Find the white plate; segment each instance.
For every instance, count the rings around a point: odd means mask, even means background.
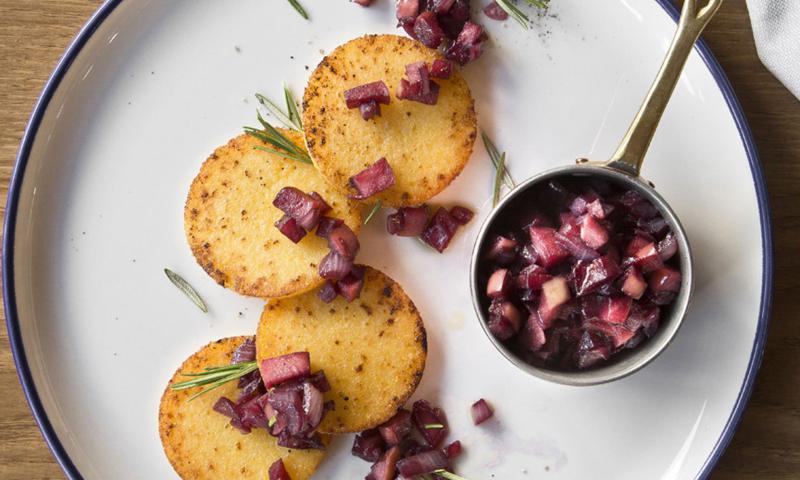
[[[336,45],[367,32],[395,32],[391,1],[381,0],[367,10],[342,0],[305,1],[313,21],[303,21],[285,1],[243,0],[109,1],[76,40],[45,90],[23,142],[10,194],[5,241],[4,283],[9,330],[24,387],[50,446],[70,476],[101,479],[173,478],[157,435],[157,405],[168,377],[185,357],[213,338],[253,333],[263,303],[219,288],[194,261],[183,235],[182,210],[188,186],[207,153],[254,122],[254,91],[278,98],[284,79],[299,93],[311,68]],[[435,202],[467,204],[479,214],[443,256],[412,241],[385,235],[381,218],[366,228],[362,261],[381,268],[404,285],[426,319],[430,342],[429,365],[417,394],[441,404],[451,417],[453,438],[460,438],[468,450],[457,470],[468,478],[643,479],[704,477],[710,471],[731,436],[749,394],[761,356],[769,306],[771,250],[764,184],[748,130],[724,76],[705,47],[694,52],[654,141],[644,171],[681,216],[695,250],[697,289],[686,324],[668,350],[644,371],[612,384],[584,389],[554,385],[527,376],[501,358],[481,331],[468,299],[468,257],[478,227],[486,213],[493,171],[481,145],[463,174]],[[477,102],[480,124],[508,154],[512,172],[518,179],[582,156],[605,159],[621,137],[655,73],[675,28],[672,6],[651,0],[584,1],[554,0],[549,14],[536,19],[530,31],[478,17],[488,28],[494,41],[482,59],[465,70]],[[352,479],[364,476],[369,465],[349,455],[350,437],[338,439],[316,479]],[[181,273],[202,293],[212,311],[204,316],[171,285],[161,272],[167,266]],[[484,396],[496,406],[497,418],[490,426],[474,427],[469,420],[468,404]]]

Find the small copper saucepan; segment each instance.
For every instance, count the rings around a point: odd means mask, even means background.
[[[700,9],[697,0],[685,0],[677,30],[665,59],[650,90],[624,138],[610,160],[606,162],[593,162],[581,159],[574,164],[546,171],[527,180],[508,193],[493,210],[483,224],[477,238],[471,260],[470,279],[473,304],[485,333],[500,353],[514,365],[536,377],[562,384],[583,386],[601,384],[622,378],[640,369],[657,357],[674,338],[686,314],[693,288],[692,254],[684,229],[675,213],[651,183],[640,178],[640,171],[645,155],[685,64],[698,37],[722,4],[722,0],[710,0]],[[488,237],[497,221],[534,188],[555,178],[576,177],[602,179],[627,189],[636,191],[658,208],[677,238],[682,281],[680,292],[671,305],[662,312],[661,324],[655,335],[638,347],[613,356],[601,366],[581,371],[564,371],[531,365],[514,353],[489,331],[487,324],[485,285],[479,284],[479,276]]]

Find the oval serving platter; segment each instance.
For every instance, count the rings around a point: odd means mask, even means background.
[[[323,53],[363,33],[395,32],[392,1],[380,0],[367,10],[342,0],[305,3],[312,21],[302,20],[286,2],[257,0],[110,1],[101,7],[66,53],[43,92],[24,137],[10,189],[3,244],[3,279],[8,330],[22,383],[35,416],[57,460],[70,478],[175,478],[158,441],[157,406],[163,386],[182,359],[213,338],[254,333],[262,303],[219,288],[194,261],[183,235],[182,210],[189,183],[210,150],[255,122],[255,91],[277,99],[284,80],[298,93]],[[479,213],[442,256],[412,240],[385,235],[382,213],[363,230],[360,261],[381,268],[404,286],[426,320],[430,349],[428,365],[416,396],[439,402],[449,414],[452,434],[467,450],[457,469],[466,478],[638,479],[706,478],[729,442],[750,394],[765,343],[771,288],[772,247],[765,185],[749,129],[727,80],[708,49],[702,42],[695,50],[655,138],[644,171],[681,217],[695,250],[697,283],[693,305],[675,342],[652,365],[623,381],[587,388],[559,386],[529,377],[501,358],[482,332],[469,303],[468,258],[479,226],[489,210],[493,169],[480,143],[464,173],[433,203],[466,205]],[[659,65],[675,27],[676,10],[665,0],[619,0],[604,2],[554,0],[548,13],[534,16],[530,30],[480,17],[493,39],[484,57],[464,70],[476,100],[479,123],[508,154],[510,172],[519,180],[577,157],[604,158],[611,153]],[[336,440],[315,479],[362,478],[369,464],[349,455],[350,436]],[[165,266],[179,272],[201,293],[211,311],[204,315],[162,276]],[[496,419],[480,428],[471,425],[468,406],[481,396],[495,404]]]

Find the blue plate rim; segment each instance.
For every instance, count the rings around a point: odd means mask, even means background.
[[[34,417],[49,448],[68,478],[77,480],[83,477],[61,443],[48,417],[35,386],[24,350],[17,309],[14,279],[14,241],[20,191],[29,156],[38,130],[49,103],[66,73],[85,45],[100,26],[123,0],[106,0],[81,29],[60,60],[47,82],[34,108],[22,139],[9,186],[3,230],[2,256],[2,273],[4,305],[8,335],[20,382]],[[705,41],[701,39],[697,44],[696,49],[719,86],[733,117],[744,145],[752,173],[758,201],[763,247],[763,275],[759,318],[751,356],[742,386],[731,414],[718,440],[696,478],[705,479],[710,475],[731,441],[749,401],[762,360],[768,332],[773,290],[773,241],[768,192],[757,149],[750,128],[740,104],[727,77]],[[680,11],[668,0],[655,0],[673,20],[677,21]]]

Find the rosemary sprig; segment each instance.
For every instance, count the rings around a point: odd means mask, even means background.
[[[260,93],[256,93],[255,95],[260,104],[264,106],[266,110],[285,126],[290,129],[297,130],[297,126],[292,120],[289,115],[279,108],[276,104]]]
[[[366,225],[382,207],[382,203],[379,199],[378,203],[377,201],[374,206],[369,213],[363,222],[364,225]]]
[[[525,29],[529,29],[529,24],[530,20],[528,16],[509,0],[495,0],[498,5]]]
[[[198,387],[206,387],[189,397],[188,402],[223,385],[231,381],[236,380],[258,369],[256,360],[217,367],[207,367],[201,372],[186,373],[182,372],[180,375],[186,377],[193,377],[189,380],[172,384],[170,388],[176,391],[185,390]]]
[[[300,3],[296,0],[288,0],[289,2],[292,6],[304,19],[308,20],[309,18],[308,14],[307,13]]]
[[[541,9],[545,9],[549,7],[549,1],[551,0],[524,0],[530,5]]]
[[[199,308],[206,314],[208,311],[207,306],[194,288],[185,280],[179,275],[168,268],[164,268],[164,271],[168,279],[180,290]]]
[[[486,133],[482,130],[481,134],[483,142],[491,160],[494,165],[496,170],[499,169],[501,156],[498,150]],[[506,167],[503,176],[503,181],[508,188],[514,188],[516,184]]]
[[[496,169],[493,196],[493,206],[496,206],[499,201],[502,187],[502,177],[503,179],[506,171],[505,164],[505,152],[502,153],[499,163]]]
[[[436,470],[432,473],[438,476],[447,480],[468,480],[465,478],[443,469],[438,469],[440,470]]]
[[[425,424],[424,427],[426,429],[443,429],[445,428],[443,424],[433,423],[435,424]]]
[[[304,163],[313,164],[307,153],[287,138],[264,119],[258,111],[256,116],[263,127],[263,131],[252,127],[243,127],[246,133],[259,139],[277,148],[258,146],[253,147],[256,149],[267,151],[285,158],[290,159]]]
[[[297,108],[297,104],[291,91],[286,84],[283,85],[284,91],[284,95],[287,108],[288,115],[290,120],[297,130],[301,132],[303,131],[303,126],[301,117],[299,112]]]

